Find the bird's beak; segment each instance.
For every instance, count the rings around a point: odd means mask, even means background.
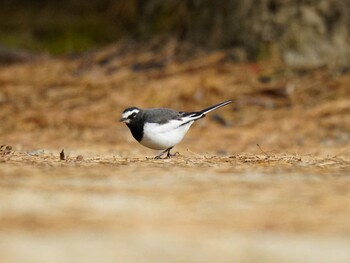
[[[121,122],[123,122],[127,124],[131,123],[130,122],[130,119],[126,118],[122,118],[118,121]]]

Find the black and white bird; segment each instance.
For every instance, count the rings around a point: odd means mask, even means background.
[[[231,101],[227,101],[196,112],[180,112],[166,108],[142,109],[135,107],[126,108],[123,112],[120,121],[126,123],[134,138],[142,145],[149,148],[157,150],[165,150],[155,157],[157,159],[161,158],[161,156],[167,153],[166,158],[171,157],[170,151],[176,144],[180,143],[192,124],[196,121],[204,117],[208,113],[233,102]]]

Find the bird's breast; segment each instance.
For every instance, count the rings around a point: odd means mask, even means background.
[[[169,148],[179,143],[183,138],[187,132],[189,128],[194,122],[190,122],[184,125],[182,121],[176,120],[172,120],[164,124],[152,123],[146,123],[143,128],[143,136],[140,142],[143,145],[149,148],[157,150],[161,150]]]

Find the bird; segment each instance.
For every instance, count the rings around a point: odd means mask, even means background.
[[[162,156],[166,154],[165,158],[169,158],[175,155],[170,153],[174,146],[180,143],[189,129],[194,122],[204,117],[208,113],[231,103],[232,103],[231,99],[196,112],[180,112],[172,109],[164,108],[141,109],[137,107],[129,107],[124,110],[119,121],[125,123],[130,130],[133,137],[143,146],[156,150],[164,150],[155,157],[155,159],[161,159]]]

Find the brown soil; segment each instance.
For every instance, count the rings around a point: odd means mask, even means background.
[[[291,70],[276,62],[253,64],[233,64],[226,53],[197,54],[186,61],[177,56],[171,44],[156,52],[146,48],[137,51],[118,46],[77,59],[51,59],[8,67],[0,69],[0,145],[0,194],[1,198],[0,221],[0,262],[239,262],[350,262],[350,183],[350,77],[347,70],[323,68]],[[134,141],[126,127],[117,122],[121,112],[126,106],[153,107],[160,106],[192,111],[227,99],[233,99],[234,103],[211,114],[194,124],[182,143],[173,149],[180,154],[172,159],[160,160],[149,159],[156,153],[139,145]],[[60,153],[63,148],[65,155],[60,161]]]

